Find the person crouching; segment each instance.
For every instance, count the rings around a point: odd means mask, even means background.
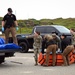
[[[61,65],[66,66],[71,65],[69,63],[69,59],[68,54],[72,51],[74,51],[74,46],[72,45],[68,45],[64,50],[62,54],[64,63]]]

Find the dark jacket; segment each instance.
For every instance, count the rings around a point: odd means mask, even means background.
[[[56,44],[57,43],[53,40],[47,41],[47,39],[44,39],[42,42],[42,51],[41,51],[44,55],[44,49],[48,47],[50,45]]]
[[[63,52],[65,48],[69,45],[71,45],[71,41],[67,38],[63,38],[65,39],[61,39],[61,48],[62,52]]]
[[[13,26],[14,28],[15,26],[14,20],[15,22],[16,20],[16,16],[13,14],[9,15],[8,12],[3,18],[2,22],[3,21],[5,21],[4,29],[6,30],[6,28],[9,28]]]

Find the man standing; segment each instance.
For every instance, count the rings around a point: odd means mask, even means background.
[[[34,42],[33,45],[34,53],[35,65],[36,67],[38,64],[38,55],[41,51],[42,43],[42,35],[41,37],[40,32],[36,31],[35,31],[34,35],[26,36],[26,38],[33,38]]]
[[[17,44],[16,31],[17,29],[18,31],[18,24],[16,20],[16,16],[13,14],[11,13],[13,12],[11,8],[8,8],[8,13],[3,17],[2,24],[2,31],[5,32],[5,43],[8,43],[9,39],[9,34],[11,33],[13,39],[13,43]],[[16,30],[15,28],[16,26]]]

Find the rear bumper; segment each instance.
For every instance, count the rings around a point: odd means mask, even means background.
[[[4,53],[13,52],[18,52],[22,49],[2,49],[1,51],[0,49],[0,53]]]
[[[0,56],[9,57],[15,56],[14,55],[15,52],[18,52],[22,49],[4,49],[0,50]]]

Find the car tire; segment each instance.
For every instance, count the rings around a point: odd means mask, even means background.
[[[24,42],[23,42],[19,43],[19,47],[20,45],[22,48],[23,49],[19,52],[23,53],[27,53],[28,51],[28,47],[26,43]]]
[[[0,56],[0,64],[1,64],[5,61],[5,57],[4,56]]]

